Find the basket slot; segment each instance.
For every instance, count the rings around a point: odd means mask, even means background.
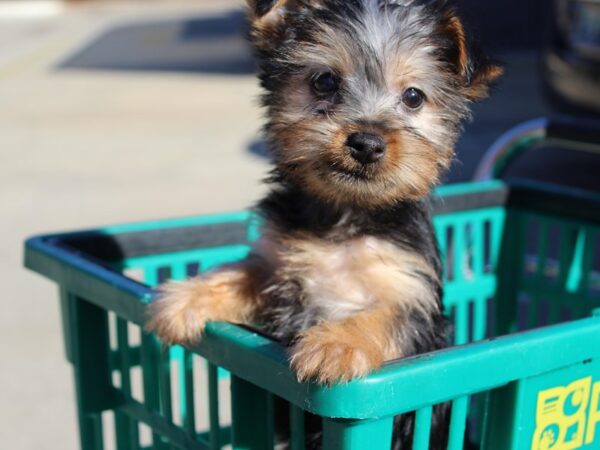
[[[499,263],[501,245],[503,237],[506,214],[504,210],[495,210],[490,215],[490,255],[490,268],[489,272],[496,274]]]
[[[232,429],[233,449],[271,450],[274,446],[274,407],[272,394],[238,377],[231,376],[232,408]]]
[[[471,260],[471,268],[474,278],[477,279],[485,273],[485,260],[484,256],[485,242],[484,236],[485,232],[485,222],[474,222],[469,224],[468,228],[469,242],[469,252]]]
[[[158,373],[160,366],[160,344],[154,336],[143,332],[142,339],[142,346],[141,357],[143,372],[143,384],[145,404],[153,413],[160,414],[160,394],[159,377]],[[167,447],[158,433],[153,433],[152,438],[153,441],[152,450],[163,450]]]
[[[389,450],[391,446],[392,435],[393,431],[393,416],[376,420],[352,421],[325,419],[323,421],[323,448],[329,450]]]
[[[448,225],[447,221],[442,218],[438,218],[434,222],[435,232],[438,242],[438,247],[440,252],[441,260],[443,268],[443,272],[444,280],[446,280],[448,276],[448,266],[447,259],[449,244]]]
[[[171,361],[171,353],[173,349],[169,348],[170,349],[159,349],[159,360],[158,375],[159,387],[160,409],[163,417],[171,423],[173,420],[172,396],[171,389],[171,369],[170,365]]]
[[[455,336],[454,340],[455,345],[460,345],[464,344],[468,342],[468,336],[469,326],[468,313],[469,311],[467,303],[463,301],[457,302],[454,306],[454,314]]]
[[[587,297],[592,295],[590,283],[592,273],[594,269],[593,265],[594,257],[594,251],[597,247],[598,241],[598,233],[588,227],[586,230],[587,243],[583,246],[582,265],[582,272],[580,281],[577,292],[582,295]]]
[[[190,436],[194,436],[196,432],[195,424],[196,420],[195,415],[194,388],[194,378],[193,361],[194,355],[186,349],[183,349],[179,354],[178,360],[180,367],[180,408],[183,425],[185,430]]]
[[[88,415],[85,417],[81,417],[81,413],[79,418],[80,436],[80,445],[82,450],[104,450],[103,424],[101,415]]]
[[[492,248],[495,244],[492,236],[493,224],[491,219],[487,218],[481,222],[482,231],[483,235],[483,242],[480,251],[482,259],[481,263],[482,265],[482,271],[481,275],[484,276],[489,275],[495,273],[492,262],[492,253],[494,249]]]
[[[578,227],[570,226],[564,226],[561,233],[560,238],[559,264],[558,281],[561,288],[571,293],[577,290],[577,286],[581,276],[581,268],[582,244],[585,244],[585,232]]]
[[[537,256],[536,269],[536,277],[541,280],[545,278],[545,274],[548,255],[549,231],[549,226],[548,222],[542,221],[533,222],[539,224],[538,239],[538,245],[536,251]],[[525,262],[525,267],[527,267],[527,262]],[[528,257],[525,254],[524,257]]]
[[[170,362],[165,360],[163,364],[170,366],[170,383],[162,387],[166,392],[170,386],[170,407],[173,409],[171,414],[163,408],[165,418],[179,428],[191,439],[197,439],[195,421],[194,380],[194,374],[192,353],[179,346],[172,346],[168,355]]]
[[[489,297],[486,292],[479,294],[472,294],[472,299],[453,299],[446,302],[451,304],[447,308],[447,312],[454,326],[454,345],[460,345],[481,340],[487,337],[489,326],[489,320],[488,311],[490,302]]]
[[[171,266],[161,266],[156,269],[157,272],[156,281],[157,284],[161,284],[167,281],[172,278],[172,271]]]
[[[600,250],[597,229],[590,227],[581,227],[578,232],[577,236],[572,260],[566,282],[566,289],[569,293],[577,296],[579,301],[574,304],[574,316],[579,317],[587,316],[590,310],[600,306],[600,299],[598,296],[598,291],[594,292],[591,282],[594,271],[594,258],[600,256]]]
[[[291,432],[290,441],[290,446],[291,450],[305,450],[305,413],[302,409],[297,407],[293,405],[290,405],[290,428]]]
[[[429,406],[419,409],[416,413],[415,420],[414,437],[412,450],[429,450],[431,426],[433,407]]]
[[[156,266],[148,265],[147,265],[143,268],[144,272],[144,283],[149,286],[153,287],[158,285],[158,269]]]
[[[186,264],[186,277],[194,277],[198,275],[201,271],[201,266],[199,262],[191,262]]]
[[[462,397],[452,401],[452,406],[449,437],[448,446],[448,450],[462,450],[464,442],[467,418],[469,397]]]
[[[209,425],[210,429],[209,433],[210,439],[210,446],[211,450],[218,450],[222,448],[221,433],[221,428],[219,414],[219,404],[218,367],[210,363],[207,363],[208,381],[209,413]]]
[[[69,322],[68,330],[71,356],[74,366],[76,399],[77,403],[80,437],[80,447],[84,450],[103,450],[105,442],[102,412],[114,408],[118,400],[111,383],[109,328],[108,314],[105,310],[63,289],[61,293],[63,300],[64,316]]]
[[[177,261],[171,265],[171,273],[169,278],[177,281],[181,281],[187,279],[187,265],[182,261]],[[162,282],[167,280],[161,280]]]
[[[453,257],[452,261],[453,269],[453,281],[457,282],[461,282],[465,280],[466,267],[468,263],[468,250],[466,247],[466,242],[465,223],[461,221],[462,222],[457,222],[454,228],[453,239]]]
[[[526,329],[530,329],[534,328],[540,324],[540,299],[536,296],[528,295],[524,298],[527,305],[527,316]]]
[[[488,301],[487,296],[480,295],[476,297],[476,298],[473,304],[473,341],[478,341],[483,339],[486,337],[487,327],[487,321]]]
[[[116,318],[117,340],[119,351],[119,367],[121,390],[126,398],[131,398],[132,394],[131,369],[132,365],[131,356],[131,350],[129,346],[129,337],[128,322],[118,317]],[[136,450],[140,448],[139,425],[136,421],[130,418],[118,410],[115,414],[115,427],[117,446],[118,450],[125,449],[131,449]]]
[[[445,253],[443,258],[444,262],[444,270],[445,276],[447,281],[454,281],[456,277],[455,270],[456,272],[456,266],[454,263],[454,259],[456,251],[454,240],[455,229],[454,226],[446,226],[444,235],[445,247]]]

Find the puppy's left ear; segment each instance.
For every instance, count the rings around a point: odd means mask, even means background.
[[[247,0],[249,11],[249,17],[253,27],[275,22],[279,19],[283,18],[287,1],[285,0]]]
[[[490,88],[503,73],[502,67],[492,63],[473,45],[468,41],[463,24],[453,8],[448,6],[446,2],[443,2],[441,32],[448,44],[445,50],[445,58],[450,63],[459,79],[465,96],[472,101],[482,100],[488,96]]]
[[[279,37],[283,32],[283,25],[289,10],[300,0],[246,0],[248,7],[248,16],[250,27],[250,36],[254,46],[260,49],[266,49],[271,48],[275,45]]]

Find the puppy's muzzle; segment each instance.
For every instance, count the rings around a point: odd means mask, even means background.
[[[350,150],[350,154],[355,160],[364,165],[376,163],[385,157],[386,150],[386,144],[384,138],[378,134],[362,132],[358,132],[350,135],[347,140],[346,144]]]

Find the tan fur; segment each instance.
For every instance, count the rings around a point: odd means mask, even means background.
[[[200,276],[183,282],[170,282],[163,285],[159,288],[160,292],[158,299],[149,306],[150,312],[150,319],[146,328],[150,331],[154,331],[166,344],[179,343],[190,343],[196,341],[203,333],[206,323],[210,321],[226,321],[238,323],[247,323],[256,307],[258,302],[257,285],[259,279],[255,270],[249,265],[239,264],[224,268],[204,276]]]
[[[469,57],[465,32],[464,28],[460,20],[457,16],[450,16],[447,21],[445,33],[447,33],[454,37],[456,46],[457,60],[456,62],[459,74],[464,77],[466,76],[468,71]]]
[[[354,378],[363,377],[381,366],[384,361],[402,357],[400,349],[395,346],[391,335],[394,325],[394,311],[388,307],[360,313],[341,321],[335,322],[326,322],[312,328],[303,333],[291,352],[291,363],[300,381],[312,379],[324,384],[329,385],[335,382],[346,382]]]
[[[479,73],[466,91],[466,95],[473,101],[479,101],[485,99],[489,94],[490,85],[502,76],[504,72],[503,68],[498,66],[492,65]]]
[[[289,236],[272,229],[265,233],[265,237],[255,252],[261,252],[264,258],[277,258],[279,277],[300,280],[307,295],[308,308],[319,308],[328,320],[339,320],[366,309],[383,306],[406,310],[417,309],[427,314],[436,308],[435,297],[428,286],[415,273],[420,272],[436,280],[436,275],[427,263],[418,255],[404,250],[389,242],[372,237],[362,237],[340,244],[305,235]]]
[[[457,72],[462,78],[466,80],[468,76],[469,66],[469,51],[464,27],[459,18],[455,15],[449,15],[446,20],[444,33],[453,37],[455,43]],[[492,64],[480,70],[472,81],[471,79],[464,91],[465,95],[472,101],[480,101],[486,98],[489,94],[489,89],[492,84],[503,75],[504,71],[500,66]]]

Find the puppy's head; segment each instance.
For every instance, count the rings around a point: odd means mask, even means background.
[[[257,52],[261,82],[265,90],[264,103],[268,110],[267,138],[279,170],[284,176],[317,197],[339,204],[350,204],[366,207],[380,207],[405,199],[417,199],[426,196],[452,158],[461,123],[469,115],[468,104],[486,97],[489,85],[501,74],[501,69],[472,54],[461,23],[446,0],[248,0],[251,25],[251,38]]]

